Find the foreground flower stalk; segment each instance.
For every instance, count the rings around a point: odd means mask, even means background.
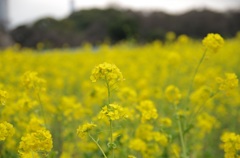
[[[204,51],[199,61],[197,66],[196,67],[193,75],[190,81],[190,84],[189,89],[187,94],[187,98],[189,98],[190,95],[192,90],[194,81],[199,70],[200,66],[203,62],[206,56],[208,50],[213,53],[217,53],[219,49],[220,48],[222,47],[224,43],[224,39],[219,34],[209,33],[202,41],[203,46],[205,47],[204,50]]]

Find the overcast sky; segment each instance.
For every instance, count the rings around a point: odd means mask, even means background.
[[[218,11],[222,11],[232,9],[240,9],[240,0],[87,0],[89,1],[83,0],[74,0],[75,9],[78,10],[84,8],[91,8],[96,7],[103,8],[108,6],[111,4],[117,4],[124,8],[130,8],[136,10],[161,10],[170,13],[179,13],[187,11],[195,8],[198,9],[209,8]],[[48,16],[56,18],[64,18],[70,14],[70,0],[8,0],[9,4],[9,19],[11,27],[15,27],[21,24],[30,23],[35,21],[43,17]]]

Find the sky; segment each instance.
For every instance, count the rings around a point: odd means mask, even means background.
[[[143,10],[144,11],[157,10],[175,14],[185,12],[189,10],[196,9],[204,9],[208,8],[217,11],[223,11],[231,9],[240,9],[240,0],[147,0],[149,1],[143,0],[87,0],[89,1],[83,0],[71,0],[74,1],[74,6],[75,10],[98,7],[99,8],[105,8],[111,5],[118,5],[122,8],[127,8],[139,11]],[[10,28],[13,28],[23,24],[30,24],[39,19],[47,16],[59,19],[63,18],[67,16],[71,13],[70,0],[8,0],[8,5],[9,11],[8,9],[9,24]]]

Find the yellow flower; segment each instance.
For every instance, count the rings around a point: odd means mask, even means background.
[[[100,112],[99,117],[99,119],[103,119],[103,118],[107,117],[111,120],[118,120],[122,118],[127,118],[127,116],[124,109],[120,105],[114,104],[109,104],[109,106],[105,105]]]
[[[147,149],[147,145],[146,144],[143,140],[136,138],[134,139],[132,139],[129,144],[129,148],[133,150],[143,152]]]
[[[114,85],[116,83],[123,80],[123,77],[121,72],[117,66],[116,65],[104,62],[103,64],[100,64],[93,69],[90,78],[92,82],[96,82],[98,80],[102,80],[106,81],[106,82],[110,87]]]
[[[156,108],[154,104],[151,100],[145,100],[143,101],[140,102],[140,105],[137,106],[137,108],[141,113],[142,117],[141,118],[141,122],[143,122],[143,123],[150,120],[154,119],[154,120],[158,118],[158,113]]]
[[[36,152],[50,152],[53,146],[52,137],[51,133],[48,130],[44,129],[40,129],[42,130],[38,130],[35,132],[29,133],[22,137],[21,140],[19,147],[19,152],[21,156],[24,153],[28,153],[33,151]]]
[[[224,151],[225,152],[224,155],[225,158],[235,158],[239,157],[239,154],[238,154],[240,150],[240,135],[238,135],[232,132],[228,132],[224,133],[221,137],[221,140],[223,143],[222,142],[221,147]]]
[[[169,41],[174,41],[176,38],[176,34],[174,32],[170,31],[171,32],[167,32],[166,35],[166,40]]]
[[[166,97],[169,102],[175,104],[173,105],[177,105],[179,102],[182,96],[178,88],[172,85],[170,85],[166,88],[165,93]]]
[[[44,129],[44,121],[41,119],[35,116],[32,116],[28,124],[27,130],[28,132],[32,132],[42,129]]]
[[[223,46],[224,42],[224,39],[220,36],[222,35],[211,33],[209,33],[202,41],[203,45],[208,49],[212,50],[213,52],[217,52],[219,48],[221,48]]]
[[[23,153],[21,154],[21,158],[41,158],[38,153],[34,152],[29,152],[27,153]]]
[[[137,158],[137,157],[132,155],[128,155],[128,158]]]
[[[170,158],[180,158],[180,154],[181,150],[178,144],[171,144],[169,150]]]
[[[23,84],[27,89],[32,90],[36,90],[37,92],[42,91],[46,90],[45,89],[44,84],[47,82],[43,79],[38,77],[38,73],[36,72],[29,71],[25,72],[22,78],[23,82]]]
[[[0,104],[5,105],[7,97],[8,97],[8,93],[6,91],[0,90]]]
[[[159,143],[159,144],[163,146],[167,146],[168,144],[168,139],[166,134],[158,132],[154,132],[153,135],[155,141]]]
[[[202,138],[207,134],[211,132],[213,128],[218,126],[219,125],[215,117],[212,116],[205,112],[206,113],[203,113],[197,116],[196,121],[196,126],[198,129],[198,137]]]
[[[166,117],[164,118],[160,118],[160,125],[165,127],[169,127],[172,126],[172,120],[170,118]]]
[[[97,126],[98,125],[96,125],[92,123],[87,123],[83,124],[83,125],[78,127],[77,131],[77,135],[81,138],[84,138],[88,132],[92,130],[93,128]]]
[[[231,73],[227,73],[225,74],[226,78],[224,79],[220,77],[216,78],[217,83],[220,84],[219,89],[221,91],[225,91],[227,95],[228,93],[229,95],[229,91],[237,87],[238,87],[238,79],[236,75],[237,74]]]
[[[153,140],[154,135],[153,134],[153,129],[154,127],[152,125],[148,124],[140,124],[136,130],[135,134],[137,138],[139,138],[145,141],[149,141]]]
[[[2,122],[4,123],[0,123],[0,141],[4,140],[8,137],[13,135],[14,134],[14,130],[13,125],[7,122]]]

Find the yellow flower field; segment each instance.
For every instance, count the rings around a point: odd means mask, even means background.
[[[169,38],[166,42],[156,41],[149,44],[139,45],[129,42],[113,45],[103,44],[98,47],[94,47],[89,44],[77,49],[62,49],[46,50],[39,48],[38,50],[22,49],[16,46],[0,51],[0,158],[13,158],[17,157],[30,158],[46,157],[53,158],[140,158],[235,158],[240,157],[240,93],[238,85],[238,79],[240,75],[240,36],[230,39],[223,40],[219,34],[209,34],[201,41],[193,40],[184,35],[175,38]]]

